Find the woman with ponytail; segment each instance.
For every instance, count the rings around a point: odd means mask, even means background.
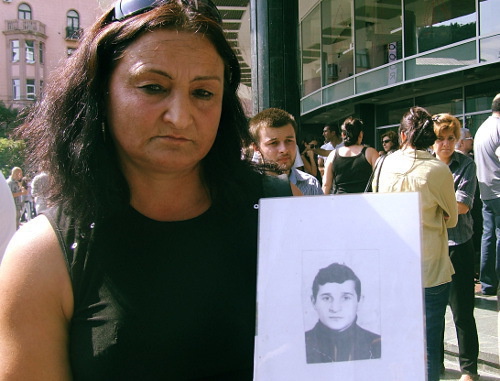
[[[451,277],[454,272],[448,253],[448,240],[447,229],[457,225],[458,214],[452,174],[447,165],[435,158],[427,149],[436,141],[432,116],[422,107],[413,107],[403,116],[399,129],[399,137],[401,149],[386,157],[383,166],[378,165],[372,186],[374,192],[419,192],[422,224],[422,265],[425,300],[427,351],[427,369],[429,381],[438,381],[440,377],[441,362],[440,357],[441,336],[444,329],[444,318],[448,299]]]
[[[325,195],[330,194],[333,187],[333,193],[361,193],[365,190],[372,173],[373,168],[379,156],[378,152],[373,148],[362,145],[364,133],[364,126],[362,120],[352,117],[348,117],[344,122],[341,129],[344,146],[332,151],[328,157],[325,164],[323,191]]]

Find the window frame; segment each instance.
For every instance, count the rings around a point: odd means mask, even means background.
[[[33,18],[31,6],[26,3],[20,3],[18,7],[18,19],[25,20],[32,20]]]
[[[26,79],[26,99],[33,100],[37,99],[36,98],[36,83],[35,79],[33,79],[29,78],[31,79]]]
[[[41,40],[38,44],[39,58],[39,62],[40,64],[44,64],[44,60],[45,48],[44,44]]]
[[[35,41],[33,40],[25,40],[25,59],[26,63],[31,64],[35,63],[36,62],[35,55]],[[31,42],[31,46],[29,45]]]
[[[15,100],[20,100],[21,98],[21,86],[20,79],[12,79],[12,99]]]
[[[79,14],[76,10],[72,9],[68,11],[66,15],[67,17],[67,27],[72,28],[76,30],[80,28],[80,18]],[[75,23],[76,20],[76,25]]]
[[[11,58],[11,62],[14,63],[20,62],[20,40],[16,40],[11,40],[11,51],[12,55]],[[17,46],[13,46],[15,45],[16,42],[17,44]]]

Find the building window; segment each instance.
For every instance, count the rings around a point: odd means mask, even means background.
[[[32,20],[32,15],[31,8],[30,6],[24,3],[23,3],[19,5],[18,10],[18,19]]]
[[[352,27],[353,22],[351,8],[352,0],[327,0],[322,2],[322,29],[321,33],[322,47],[323,68],[326,69],[323,80],[323,85],[327,85],[349,77],[354,74],[353,60],[354,54],[353,28]]]
[[[34,41],[32,40],[26,40],[25,43],[26,63],[33,63],[35,62],[35,58],[34,56],[35,52],[34,45]]]
[[[355,23],[356,59],[356,73],[362,72],[368,69],[375,68],[398,60],[402,58],[402,33],[401,4],[401,0],[388,0],[384,1],[372,0],[356,0]]]
[[[11,43],[12,61],[13,62],[19,62],[20,58],[20,47],[19,40],[12,40]]]
[[[20,98],[20,80],[18,79],[13,79],[12,82],[12,89],[13,99],[15,100],[19,100]]]
[[[471,38],[476,36],[476,0],[467,0],[456,2],[450,0],[441,2],[423,2],[420,0],[407,0],[405,3],[405,56],[409,56],[448,45]]]
[[[71,56],[74,52],[76,49],[74,48],[68,47],[67,50],[67,56]]]
[[[27,79],[26,84],[26,98],[32,100],[34,100],[36,96],[35,87],[35,80],[33,79]]]
[[[302,80],[303,84],[302,95],[306,95],[320,88],[321,86],[321,58],[320,35],[320,7],[318,6],[305,18],[301,25],[301,52],[302,74]]]
[[[500,32],[500,24],[497,19],[498,9],[498,2],[494,0],[483,0],[479,2],[480,10],[480,35],[483,36],[495,33]]]
[[[66,34],[66,38],[71,39],[78,39],[80,35],[79,15],[76,11],[72,10],[71,10],[67,12],[67,21]]]
[[[43,42],[39,42],[39,60],[40,64],[43,64],[44,62],[44,44]]]

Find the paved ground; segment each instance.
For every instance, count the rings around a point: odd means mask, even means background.
[[[499,349],[498,332],[498,326],[497,297],[487,297],[476,295],[475,312],[475,317],[478,331],[480,350],[478,365],[478,371],[481,376],[480,381],[500,381]],[[450,309],[448,308],[446,316],[445,339],[445,360],[446,374],[440,379],[445,380],[457,380],[461,377],[457,356],[458,350],[456,333]]]

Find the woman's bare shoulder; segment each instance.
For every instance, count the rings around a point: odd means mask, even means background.
[[[0,287],[9,285],[19,287],[19,291],[23,290],[26,285],[37,287],[48,292],[60,292],[65,313],[71,314],[72,305],[69,297],[72,293],[68,270],[56,235],[46,216],[41,215],[24,225],[16,232],[8,246],[0,266]]]
[[[13,236],[6,250],[5,256],[2,262],[2,267],[7,263],[8,265],[12,261],[37,261],[49,255],[54,255],[56,251],[61,252],[54,230],[46,217],[41,215],[20,227]]]
[[[8,379],[15,375],[16,379],[61,380],[68,380],[70,376],[68,356],[68,327],[73,308],[73,299],[70,277],[56,235],[46,217],[40,216],[18,229],[11,241],[0,266],[0,350],[0,379]]]

